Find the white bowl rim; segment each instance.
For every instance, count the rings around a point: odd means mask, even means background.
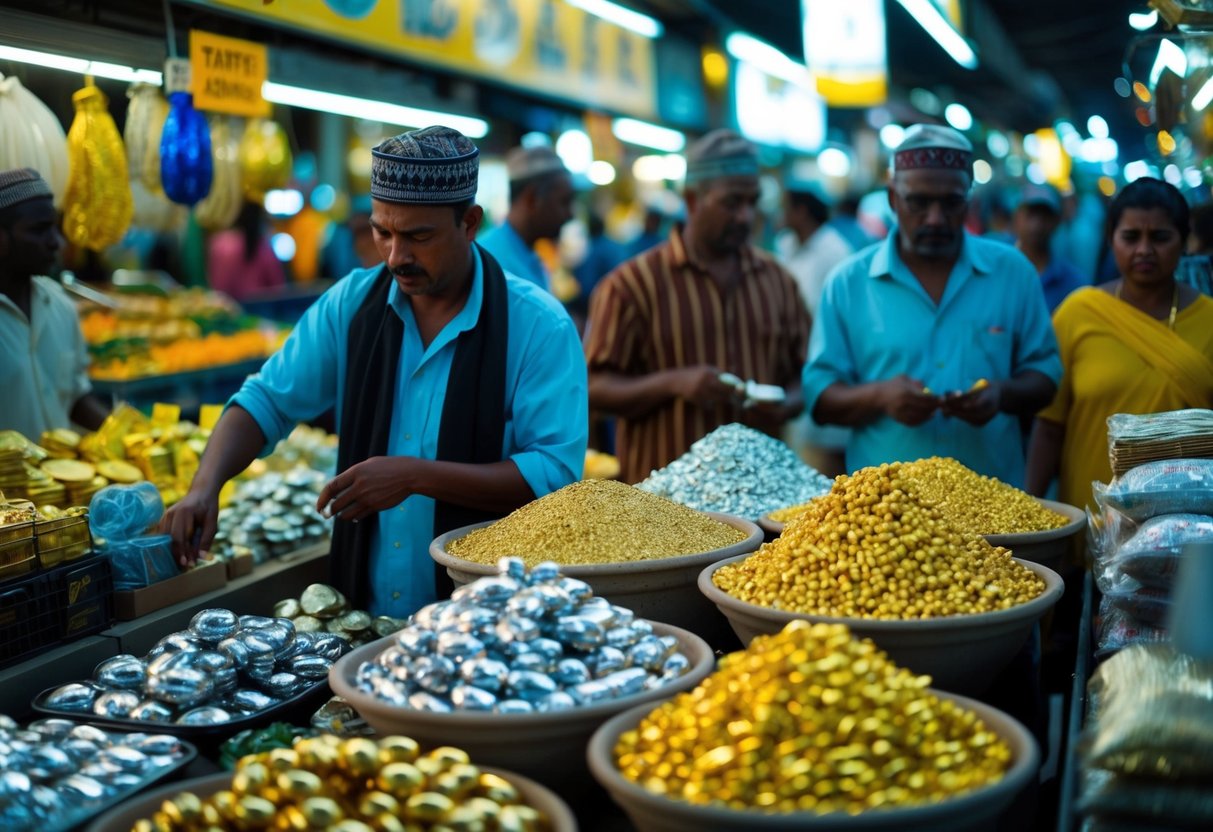
[[[720,806],[700,806],[653,793],[622,776],[613,762],[613,741],[627,729],[638,724],[643,716],[662,703],[646,703],[618,714],[602,724],[595,732],[587,746],[586,756],[591,772],[609,794],[621,789],[631,799],[655,808],[669,803],[678,809],[696,813],[704,811],[703,822],[708,823],[717,812],[742,819],[752,818],[756,824],[763,819],[780,820],[801,824],[810,830],[815,822],[832,823],[853,819],[857,830],[880,822],[882,829],[895,828],[887,825],[889,817],[904,824],[929,819],[943,807],[960,815],[969,805],[976,806],[991,789],[1010,790],[1013,798],[1039,769],[1039,750],[1035,738],[1019,721],[999,709],[971,698],[933,688],[926,689],[941,699],[951,699],[967,709],[976,711],[989,730],[994,730],[987,717],[992,713],[1009,723],[1012,733],[1028,750],[1027,754],[1016,758],[1000,780],[944,801],[878,810],[858,815],[839,812],[820,814],[806,812],[772,813],[752,809],[738,810]],[[998,732],[1005,742],[1008,735]]]
[[[621,567],[628,567],[627,572],[633,574],[674,570],[721,561],[720,552],[738,547],[747,547],[745,552],[753,552],[763,541],[763,532],[754,522],[737,516],[713,512],[701,512],[746,534],[746,538],[728,546],[702,552],[661,558],[611,563],[578,565],[578,564],[561,565],[561,573],[568,577],[581,579],[592,577],[619,575]],[[430,556],[442,566],[477,575],[491,575],[497,573],[496,565],[466,560],[447,551],[446,547],[449,542],[463,537],[480,528],[486,527],[497,521],[486,521],[452,530],[435,538],[429,548]]]
[[[331,666],[330,677],[336,676],[350,691],[340,694],[358,711],[357,702],[365,699],[386,708],[394,708],[405,718],[419,718],[456,727],[494,729],[507,725],[522,726],[563,721],[578,722],[593,718],[613,715],[623,709],[668,697],[672,693],[669,687],[699,675],[697,684],[715,669],[716,655],[707,642],[693,632],[671,625],[651,621],[656,635],[675,635],[681,643],[691,641],[701,650],[702,658],[678,678],[656,689],[643,691],[599,704],[552,712],[508,713],[481,712],[477,711],[427,712],[391,705],[357,688],[344,671],[350,667],[355,674],[357,670],[354,662],[346,660],[365,651],[366,658],[359,656],[359,664],[376,656],[394,640],[394,634],[352,650]]]
[[[722,612],[729,607],[753,616],[787,623],[797,619],[818,623],[842,623],[857,632],[904,632],[910,624],[918,631],[947,630],[965,626],[990,626],[1038,617],[1058,601],[1064,590],[1064,582],[1056,572],[1038,563],[1012,558],[1018,563],[1036,573],[1045,583],[1045,588],[1038,596],[1024,603],[1005,609],[982,613],[946,616],[927,619],[883,619],[852,617],[839,617],[793,612],[754,604],[737,599],[715,585],[712,580],[713,573],[722,567],[736,563],[751,556],[747,553],[707,566],[700,574],[698,581],[699,588]]]
[[[1075,534],[1087,525],[1087,515],[1085,510],[1069,504],[1042,498],[1034,498],[1043,506],[1070,519],[1067,524],[1057,528],[1031,532],[1005,533],[982,535],[991,545],[1011,548],[1011,544],[1037,544],[1068,537]],[[758,525],[766,531],[778,535],[786,528],[787,522],[775,520],[769,512],[758,519]]]

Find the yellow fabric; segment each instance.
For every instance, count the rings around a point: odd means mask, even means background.
[[[1146,414],[1184,408],[1213,406],[1213,301],[1202,295],[1175,316],[1175,330],[1100,289],[1088,288],[1073,292],[1055,312],[1054,321],[1064,373],[1055,401],[1038,415],[1065,428],[1060,464],[1059,499],[1079,507],[1090,503],[1092,481],[1108,482],[1112,477],[1107,448],[1107,418],[1114,413]]]

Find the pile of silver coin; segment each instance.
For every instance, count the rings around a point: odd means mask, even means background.
[[[301,465],[283,473],[269,472],[239,485],[230,505],[219,512],[217,531],[211,551],[217,557],[230,557],[248,552],[259,563],[310,545],[327,541],[331,535],[332,520],[326,519],[315,510],[316,499],[330,477],[323,473]]]
[[[95,811],[129,795],[165,770],[184,761],[188,748],[174,736],[139,733],[110,732],[64,719],[41,719],[22,729],[11,717],[0,715],[0,828],[10,832],[23,832],[40,828],[65,829],[85,821]]]
[[[275,604],[273,611],[275,616],[293,621],[297,633],[308,632],[329,632],[345,638],[353,648],[390,635],[401,629],[406,624],[404,620],[386,616],[372,617],[367,611],[352,609],[348,601],[342,593],[329,584],[310,584],[298,598],[283,599]]]
[[[357,670],[357,687],[393,705],[429,712],[480,711],[503,713],[551,712],[596,704],[662,686],[686,673],[691,664],[673,636],[656,636],[650,623],[596,595],[587,583],[561,575],[557,563],[540,563],[528,572],[520,558],[502,558],[497,573],[456,589],[450,600],[423,607],[396,636],[395,643]]]
[[[686,453],[663,468],[655,471],[636,487],[701,511],[714,511],[754,520],[779,509],[806,502],[829,491],[834,482],[806,464],[785,443],[740,424],[734,423],[719,428],[694,443]]]
[[[166,635],[144,658],[122,653],[97,665],[91,680],[62,686],[49,694],[44,705],[57,711],[87,713],[110,718],[197,726],[219,724],[260,713],[327,679],[329,666],[348,650],[348,641],[337,634],[298,632],[290,620],[260,616],[239,616],[227,609],[205,609],[194,616],[187,630]]]

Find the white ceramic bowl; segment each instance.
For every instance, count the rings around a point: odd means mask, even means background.
[[[1035,572],[1045,583],[1045,590],[1034,599],[1009,609],[985,613],[914,620],[889,620],[822,616],[784,611],[741,601],[717,587],[711,578],[717,569],[744,560],[744,555],[707,567],[699,577],[699,588],[726,617],[743,644],[747,645],[756,635],[777,633],[792,620],[846,624],[855,636],[870,639],[896,663],[919,674],[930,674],[935,687],[949,691],[976,695],[984,692],[1027,641],[1033,627],[1061,596],[1064,588],[1061,577],[1047,567],[1024,561],[1019,563]]]
[[[613,750],[623,732],[635,728],[657,703],[634,708],[609,720],[593,735],[586,753],[591,773],[625,812],[639,832],[750,832],[754,830],[804,830],[811,832],[962,832],[987,832],[994,829],[998,818],[1039,769],[1039,753],[1034,739],[1024,727],[1002,712],[973,700],[936,691],[933,692],[979,714],[984,723],[1006,741],[1014,754],[1010,768],[998,782],[939,803],[911,807],[874,810],[857,815],[798,813],[777,814],[698,806],[653,793],[623,777],[616,766]]]
[[[329,680],[334,692],[347,700],[380,736],[401,734],[413,737],[424,746],[449,744],[464,749],[477,764],[492,765],[529,776],[549,786],[560,787],[586,780],[584,748],[593,732],[610,717],[637,704],[656,701],[697,686],[715,666],[715,656],[706,643],[691,632],[653,622],[654,631],[658,636],[675,635],[680,649],[692,663],[685,675],[658,689],[590,706],[548,713],[502,714],[466,711],[432,713],[391,705],[356,687],[357,669],[393,643],[394,637],[385,638],[352,651],[331,666]]]
[[[697,588],[696,581],[704,567],[735,556],[755,551],[764,542],[761,530],[750,521],[730,515],[708,512],[709,516],[742,531],[747,536],[741,542],[715,550],[682,556],[612,564],[578,565],[561,565],[561,574],[587,582],[596,595],[631,610],[639,617],[661,622],[688,630],[715,642],[717,633],[711,631],[719,618]],[[482,523],[454,530],[435,539],[429,549],[431,557],[446,569],[457,587],[484,576],[496,574],[496,567],[467,560],[447,552],[448,543],[490,523]]]
[[[220,772],[199,778],[169,784],[126,801],[100,816],[88,826],[86,832],[124,832],[131,829],[139,819],[152,817],[164,801],[183,791],[188,791],[204,798],[231,786],[233,772]],[[577,832],[578,826],[574,816],[568,805],[552,791],[527,778],[509,771],[479,765],[482,771],[498,775],[508,780],[517,788],[525,803],[543,812],[548,818],[553,832]]]

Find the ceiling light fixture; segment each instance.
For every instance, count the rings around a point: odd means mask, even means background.
[[[1150,29],[1158,22],[1158,13],[1155,9],[1145,13],[1130,13],[1128,16],[1129,25],[1136,30],[1143,31]]]
[[[612,131],[616,138],[624,142],[663,151],[669,153],[676,153],[682,151],[686,145],[686,137],[681,131],[630,118],[616,118],[612,124]]]
[[[647,38],[654,39],[660,37],[664,31],[662,23],[656,19],[617,4],[608,0],[565,0],[569,5]]]
[[[931,0],[897,0],[932,37],[958,64],[967,69],[976,69],[978,65],[977,55],[964,37],[959,33]]]
[[[394,104],[287,85],[266,81],[263,85],[262,94],[265,99],[273,103],[364,119],[400,126],[419,128],[440,124],[454,129],[471,138],[477,139],[486,136],[489,130],[489,123],[479,118]]]
[[[1186,75],[1188,67],[1187,56],[1183,49],[1169,39],[1163,39],[1160,44],[1158,52],[1149,76],[1149,87],[1155,87],[1164,70],[1168,69],[1181,78]]]
[[[794,60],[777,48],[769,44],[743,32],[735,32],[727,36],[725,44],[727,51],[737,60],[747,62],[768,75],[779,78],[799,86],[811,86],[811,76],[806,66]]]
[[[438,124],[449,126],[474,139],[484,138],[489,130],[488,122],[478,118],[399,105],[266,81],[261,92],[268,102],[372,120],[394,125],[418,128]],[[163,84],[163,74],[155,70],[137,68],[0,45],[0,59],[130,83],[145,83],[158,86]]]

